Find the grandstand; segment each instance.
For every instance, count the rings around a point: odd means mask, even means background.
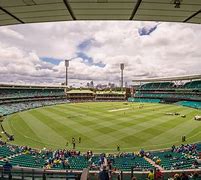
[[[99,91],[84,89],[74,89],[66,92],[68,100],[73,101],[78,101],[76,102],[83,101],[125,101],[126,99],[126,95],[125,91],[121,92],[122,91]]]
[[[103,100],[110,101],[125,101],[126,99],[126,95],[125,91],[121,92],[123,91],[96,91],[96,93],[95,100],[100,101],[105,101]]]
[[[23,167],[32,168],[32,176],[39,176],[36,170],[38,168],[42,168],[54,170],[77,170],[77,173],[80,174],[84,168],[90,168],[91,174],[96,173],[99,168],[100,168],[101,164],[106,162],[112,165],[112,171],[116,172],[120,171],[129,172],[132,170],[139,172],[147,173],[149,169],[160,166],[162,172],[167,173],[167,170],[180,169],[193,169],[189,172],[199,172],[195,168],[201,168],[201,164],[197,163],[197,159],[198,159],[201,148],[201,144],[183,145],[177,147],[173,147],[169,150],[164,151],[146,152],[140,151],[139,154],[135,153],[121,153],[115,156],[111,154],[107,155],[103,154],[93,154],[91,151],[80,155],[80,152],[75,151],[61,150],[53,151],[44,149],[40,151],[23,146],[18,146],[8,145],[1,141],[0,150],[0,166],[6,163],[4,162],[9,160],[12,165],[18,167]],[[58,158],[58,156],[63,156],[66,158]],[[129,180],[129,176],[126,178],[126,174],[124,178]],[[13,169],[13,174],[17,173]],[[40,173],[41,177],[45,174]],[[49,171],[53,174],[54,174],[54,171]],[[70,176],[70,174],[68,173],[65,175]],[[115,178],[116,174],[113,175]]]
[[[187,76],[181,77],[167,78],[157,79],[137,80],[133,80],[133,82],[149,82],[139,86],[136,90],[135,93],[132,98],[129,98],[129,101],[134,102],[156,102],[171,103],[175,103],[179,105],[182,105],[195,108],[201,108],[201,103],[200,105],[201,99],[201,76],[195,75],[196,76],[192,76],[186,77]],[[177,85],[179,80],[180,84],[183,80],[185,82],[182,84]]]
[[[17,112],[21,111],[35,108],[50,105],[56,104],[63,103],[67,102],[65,91],[65,87],[55,86],[43,86],[25,85],[5,84],[0,84],[0,114],[4,115],[8,115]]]
[[[90,90],[80,89],[73,89],[75,90],[71,90],[66,92],[67,96],[67,98],[71,101],[90,101],[94,100],[94,92]]]
[[[19,145],[9,144],[12,142],[5,142],[3,138],[5,132],[2,127],[2,141],[0,141],[0,167],[1,179],[9,179],[9,173],[12,173],[14,179],[80,179],[86,168],[91,171],[85,175],[90,179],[98,179],[98,175],[101,165],[106,162],[113,167],[109,170],[111,175],[111,179],[121,179],[129,180],[134,174],[139,180],[143,180],[147,178],[148,170],[152,169],[159,168],[163,174],[165,180],[177,173],[184,173],[189,174],[191,179],[201,179],[201,167],[200,163],[201,155],[201,143],[188,144],[151,152],[147,151],[143,153],[143,150],[137,152],[99,153],[95,154],[91,152],[80,153],[79,151],[58,149],[52,150],[44,148],[40,149]],[[99,0],[95,1],[91,0],[85,2],[81,0],[72,1],[64,0],[19,0],[15,1],[3,0],[0,3],[0,26],[7,25],[42,22],[86,20],[139,20],[183,22],[201,24],[200,11],[201,2],[199,0],[189,1],[175,0],[177,1],[148,0],[125,1],[121,0]],[[149,82],[135,89],[135,93],[127,101],[140,103],[124,103],[123,106],[127,106],[128,111],[134,110],[139,119],[131,117],[134,122],[128,122],[127,115],[121,112],[127,108],[113,107],[112,112],[116,111],[119,113],[114,119],[111,112],[107,122],[97,124],[103,129],[107,129],[110,133],[114,131],[114,123],[120,130],[126,124],[132,128],[134,123],[138,122],[142,122],[142,126],[136,126],[140,129],[146,128],[144,133],[127,140],[125,134],[130,128],[126,126],[120,141],[142,141],[140,136],[148,136],[150,139],[149,143],[152,144],[152,134],[161,135],[167,128],[168,130],[182,124],[168,124],[166,120],[160,124],[159,109],[170,109],[174,110],[175,106],[161,106],[157,103],[175,103],[180,109],[180,105],[200,109],[201,107],[201,85],[200,76],[195,76],[191,77],[183,77],[149,80],[143,82]],[[64,89],[67,87],[35,86],[18,85],[0,84],[0,113],[7,118],[12,116],[6,116],[13,113],[17,116],[18,112],[34,108],[64,103],[70,104],[69,101],[116,101],[125,100],[125,93],[96,92],[89,90],[74,90],[68,91],[66,96]],[[49,110],[44,110],[48,116],[48,123],[53,124],[50,129],[49,138],[55,130],[55,124],[59,124],[61,119],[65,116],[69,116],[69,112],[64,112],[58,116],[50,116],[55,115],[52,111],[59,113],[66,110],[65,107],[54,107]],[[93,137],[89,132],[91,125],[94,130],[97,125],[85,116],[80,123],[76,115],[76,119],[71,122],[70,126],[79,131],[84,129],[86,134]],[[2,167],[8,159],[13,166],[11,172],[6,171]],[[136,110],[141,106],[141,102],[146,105],[149,104],[144,113],[139,113],[144,109]],[[105,136],[95,143],[111,140],[105,131]],[[82,108],[76,107],[75,114],[79,115],[85,112]],[[29,123],[28,133],[32,133],[33,128]],[[190,108],[182,107],[181,110],[187,113]],[[147,121],[151,118],[155,119],[150,126]],[[87,127],[79,128],[88,121],[90,123]],[[179,85],[174,81],[189,81]],[[191,109],[189,115],[199,112]],[[21,134],[27,132],[23,125]],[[98,114],[93,112],[96,122]],[[171,121],[176,122],[178,119],[172,117]],[[101,113],[107,121],[107,114]],[[186,131],[192,123],[187,123]],[[24,140],[32,140],[28,135]],[[17,124],[13,129],[17,128],[14,132],[18,133]],[[156,129],[151,125],[157,123]],[[56,130],[61,134],[62,128]],[[167,139],[174,134],[169,133]],[[143,118],[144,114],[148,114],[149,116]],[[198,128],[200,127],[197,123],[194,127]],[[36,124],[38,133],[40,128]],[[139,129],[132,129],[131,133]],[[196,134],[193,128],[192,135]],[[57,119],[56,123],[51,121]],[[119,117],[124,121],[119,121]],[[36,138],[40,137],[37,133]],[[71,132],[72,128],[67,130]],[[113,135],[113,141],[116,135]],[[106,104],[104,108],[108,108]],[[154,111],[158,109],[158,113]],[[78,110],[82,112],[77,113]]]
[[[6,144],[2,140],[0,148],[0,166],[3,166],[7,160],[15,167],[12,173],[17,176],[21,176],[22,172],[17,175],[15,168],[22,167],[27,167],[27,174],[30,174],[29,169],[44,169],[52,171],[52,177],[70,177],[75,179],[80,177],[85,168],[89,169],[92,180],[96,176],[95,174],[105,162],[111,165],[112,171],[114,171],[113,178],[119,176],[119,172],[123,173],[121,178],[128,179],[134,173],[140,179],[145,178],[150,169],[160,168],[164,175],[168,177],[169,170],[179,170],[188,169],[187,173],[191,173],[195,171],[200,172],[201,165],[197,161],[200,155],[201,146],[199,143],[190,145],[176,147],[173,152],[171,148],[166,150],[149,152],[148,150],[141,155],[141,152],[129,153],[120,152],[116,154],[92,153],[88,153],[71,150],[64,150],[58,149],[53,151],[48,149],[39,150],[25,146],[21,146]],[[118,91],[94,91],[86,89],[77,89],[65,91],[65,87],[38,86],[8,85],[2,85],[0,89],[0,113],[5,116],[22,111],[40,107],[73,102],[102,101],[126,101],[126,93]],[[156,103],[175,103],[179,105],[196,108],[200,109],[200,85],[201,81],[197,80],[195,81],[187,82],[182,85],[176,86],[172,81],[164,82],[150,82],[136,87],[134,96],[127,99],[131,102]],[[74,171],[73,173],[59,174],[53,174],[59,171]],[[1,129],[9,139],[10,136],[5,129]],[[40,177],[45,173],[37,173],[33,176]],[[114,111],[122,110],[117,108]],[[64,158],[57,158],[62,155]],[[123,109],[128,109],[128,107]]]

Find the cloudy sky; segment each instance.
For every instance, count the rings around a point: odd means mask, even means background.
[[[104,83],[113,82],[119,85],[120,75],[119,63],[125,63],[125,81],[131,84],[131,79],[157,77],[161,77],[185,75],[201,74],[201,25],[170,23],[146,22],[110,22],[92,21],[90,22],[66,22],[48,23],[21,25],[0,27],[0,82],[31,83],[46,83],[58,84],[65,81],[65,76],[64,59],[77,57],[70,62],[69,73],[69,84],[78,86],[92,80],[96,83]]]

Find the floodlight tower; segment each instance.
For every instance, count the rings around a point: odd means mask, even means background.
[[[124,67],[124,63],[122,63],[120,64],[121,76],[121,89],[123,92],[123,73]]]
[[[72,57],[74,58],[67,59],[65,60],[66,74],[66,81],[65,85],[68,86],[68,72],[69,62],[74,59],[78,58],[79,57]]]
[[[69,61],[71,60],[65,60],[66,74],[66,81],[65,85],[68,86],[68,73]]]

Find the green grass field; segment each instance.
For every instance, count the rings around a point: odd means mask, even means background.
[[[76,149],[81,151],[92,150],[96,152],[115,152],[117,144],[121,146],[121,151],[136,151],[142,148],[149,150],[171,147],[174,143],[176,145],[181,144],[181,136],[186,135],[187,141],[186,143],[201,141],[201,121],[194,121],[194,115],[201,115],[201,110],[172,105],[146,103],[143,108],[139,109],[140,103],[106,102],[91,102],[87,103],[72,103],[45,107],[17,113],[7,117],[3,123],[5,130],[12,134],[14,134],[15,138],[14,144],[22,145],[26,145],[37,148],[42,148],[44,147],[53,149],[58,148],[72,148],[71,140],[74,136],[77,142],[79,137],[81,137],[81,143],[76,143]],[[175,115],[165,115],[165,113],[173,113],[177,112],[182,115],[186,115],[186,119]],[[67,140],[69,143],[67,147],[66,146]]]

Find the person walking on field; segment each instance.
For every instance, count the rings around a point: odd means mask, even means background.
[[[120,151],[120,145],[118,143],[117,147],[117,151]]]

